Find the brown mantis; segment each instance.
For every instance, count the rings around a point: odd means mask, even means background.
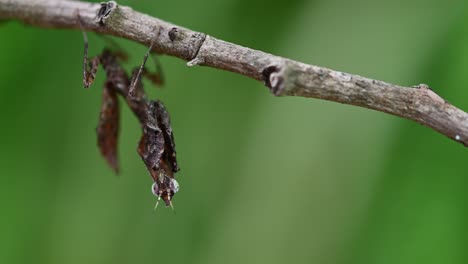
[[[179,189],[179,185],[175,178],[175,174],[179,169],[176,158],[175,144],[169,114],[163,103],[158,100],[154,101],[147,98],[140,77],[147,77],[154,85],[162,85],[163,81],[159,64],[155,59],[157,72],[151,72],[144,66],[153,48],[154,41],[150,46],[140,67],[133,70],[131,79],[120,64],[126,57],[125,53],[119,50],[104,49],[102,53],[92,58],[88,58],[88,39],[86,34],[83,30],[84,44],[83,73],[83,86],[88,89],[94,82],[99,65],[105,69],[106,77],[102,97],[102,104],[97,128],[98,146],[103,156],[112,169],[118,174],[119,168],[117,150],[120,120],[120,108],[118,100],[119,95],[123,98],[140,123],[143,134],[138,144],[137,151],[145,164],[153,180],[152,191],[158,198],[155,209],[162,198],[166,205],[172,207],[172,198]]]

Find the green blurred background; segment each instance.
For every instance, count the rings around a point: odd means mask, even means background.
[[[198,263],[202,264],[217,263],[468,263],[468,227],[467,184],[468,150],[431,130],[409,121],[374,111],[313,99],[273,97],[262,84],[239,75],[203,67],[188,68],[182,60],[161,56],[167,82],[163,90],[146,85],[151,98],[162,98],[171,113],[181,170],[178,177],[182,189],[174,199],[177,215],[162,207],[153,213],[155,198],[150,192],[151,180],[135,149],[141,133],[137,121],[125,106],[123,113],[120,141],[121,174],[116,178],[98,153],[95,131],[99,112],[104,72],[100,69],[96,84],[89,90],[83,89],[81,80],[82,36],[78,31],[38,29],[12,22],[1,24],[0,59],[0,207],[0,263]],[[225,40],[305,62],[403,85],[428,84],[440,95],[460,108],[468,110],[468,5],[465,0],[443,1],[421,0],[405,1],[337,0],[319,1],[209,0],[187,1],[126,0],[121,2],[135,9]],[[147,48],[125,40],[117,40],[131,55],[128,69],[139,64]],[[106,43],[98,36],[90,34],[90,55],[98,54]]]

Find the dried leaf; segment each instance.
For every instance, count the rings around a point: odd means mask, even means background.
[[[152,172],[159,170],[161,163],[161,159],[163,155],[164,151],[164,136],[151,106],[148,108],[146,122],[143,128],[143,135],[141,138],[140,143],[138,147],[138,152],[143,160],[150,171],[153,178],[156,182],[158,175]]]
[[[98,141],[98,145],[101,153],[113,170],[118,173],[119,169],[119,165],[117,151],[119,128],[119,105],[115,89],[112,89],[112,85],[110,82],[106,82],[106,84],[103,90],[101,110],[97,129]]]
[[[175,144],[172,127],[171,127],[169,114],[164,105],[161,101],[158,100],[154,103],[157,110],[156,111],[158,122],[160,124],[160,128],[162,129],[165,141],[165,149],[164,153],[168,163],[169,163],[173,172],[179,171],[179,168],[177,164],[176,155]]]

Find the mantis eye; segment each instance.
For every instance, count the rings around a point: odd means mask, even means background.
[[[169,184],[170,189],[175,193],[177,193],[179,190],[179,186],[178,182],[174,179],[172,178]]]
[[[159,188],[156,182],[154,182],[152,186],[152,192],[154,195],[159,197],[160,193],[159,192]]]

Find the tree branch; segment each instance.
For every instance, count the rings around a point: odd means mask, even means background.
[[[212,67],[238,73],[263,82],[275,96],[298,96],[316,98],[363,107],[387,113],[418,122],[468,147],[468,114],[452,105],[443,99],[424,84],[411,87],[404,87],[355,75],[340,72],[291,60],[223,41],[199,32],[193,31],[135,11],[128,7],[119,5],[112,1],[100,4],[72,1],[44,0],[0,0],[0,20],[16,19],[34,26],[57,28],[80,29],[78,14],[84,30],[121,37],[149,46],[155,38],[154,51],[187,60],[189,66],[200,65]]]

